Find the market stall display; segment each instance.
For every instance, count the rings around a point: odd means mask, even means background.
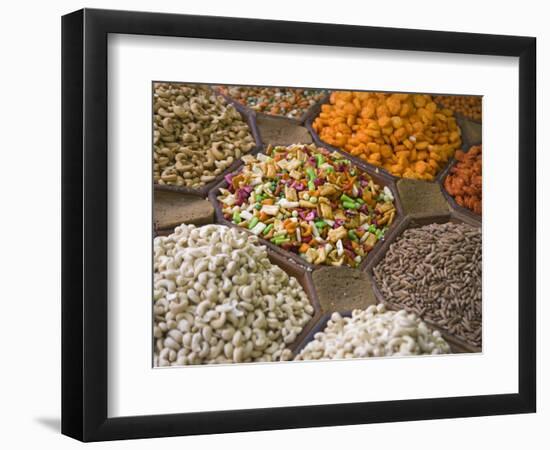
[[[277,88],[217,87],[177,83],[155,83],[154,88],[155,227],[154,254],[154,366],[210,364],[478,352],[482,350],[481,247],[481,143],[481,131],[473,138],[466,138],[460,127],[480,127],[462,116],[457,123],[454,112],[430,95],[332,91],[308,91],[295,110],[272,110],[253,99],[278,93],[269,104],[276,105],[297,89]],[[180,170],[193,164],[191,178]],[[167,187],[189,189],[166,193]]]

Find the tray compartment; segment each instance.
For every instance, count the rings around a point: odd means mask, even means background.
[[[376,184],[383,186],[387,186],[391,191],[394,198],[394,203],[396,210],[396,214],[393,223],[386,233],[383,239],[374,246],[374,247],[362,261],[357,268],[361,269],[365,267],[387,237],[403,219],[403,210],[394,179],[386,174],[364,164],[358,164],[342,152],[338,152],[334,149],[328,148],[323,145],[317,146],[325,148],[331,152],[336,152],[340,156],[351,161],[361,170],[368,173]],[[220,189],[229,187],[227,181],[223,179],[209,191],[208,198],[214,206],[216,218],[216,222],[230,226],[239,227],[224,217],[220,203],[217,198]],[[260,237],[259,238],[261,242],[273,250],[295,261],[295,263],[310,270],[314,270],[321,267],[330,267],[326,265],[316,265],[308,262],[295,253],[285,250],[278,246]],[[229,173],[238,174],[243,167],[240,166]],[[246,228],[240,227],[238,228],[248,231]],[[265,153],[265,146],[262,152]]]
[[[382,246],[380,250],[369,262],[365,269],[367,273],[371,278],[374,292],[379,301],[387,304],[390,309],[403,309],[410,310],[410,308],[386,300],[383,294],[379,288],[373,274],[373,269],[385,256],[390,247],[396,240],[406,229],[420,227],[428,224],[453,222],[454,223],[464,223],[476,227],[481,227],[481,221],[452,210],[449,214],[434,216],[429,215],[421,216],[407,217],[401,222],[392,235]],[[420,316],[427,324],[435,329],[440,330],[444,338],[455,345],[464,349],[470,353],[478,353],[482,351],[481,347],[470,344],[460,337],[454,335],[446,329],[429,319]]]
[[[212,181],[199,188],[193,188],[185,186],[178,186],[153,183],[154,190],[176,192],[189,195],[196,195],[204,198],[208,196],[209,191],[222,180],[225,175],[233,171],[243,164],[240,158],[238,158]],[[224,97],[227,102],[233,105],[247,123],[255,142],[255,147],[246,154],[255,154],[259,152],[262,147],[260,135],[256,123],[255,116],[237,102],[231,99]]]
[[[304,337],[304,339],[297,345],[293,351],[294,359],[307,345],[307,344],[314,340],[317,333],[324,331],[325,328],[333,313],[328,313],[321,316],[317,322],[308,332]],[[471,349],[463,345],[461,341],[455,339],[451,336],[449,336],[439,327],[433,325],[426,322],[431,329],[440,331],[440,332],[451,348],[451,354],[457,354],[472,353]],[[338,312],[343,317],[351,317],[352,313],[351,311]],[[387,309],[394,311],[400,310],[386,303]],[[380,358],[392,358],[392,356],[386,356]],[[410,355],[413,357],[422,355]],[[367,358],[356,358],[359,359],[369,359]],[[441,357],[446,355],[437,355]]]
[[[324,142],[313,128],[313,122],[320,112],[323,104],[329,103],[330,99],[330,94],[326,98],[316,104],[310,112],[310,114],[306,120],[305,124],[313,138],[314,142],[318,145],[342,154],[355,163],[363,165],[380,172],[396,181],[401,178],[392,174],[382,167],[375,166],[367,162],[362,159],[351,154],[344,150]],[[469,120],[458,114],[453,111],[453,116],[455,117],[458,127],[461,131],[461,141],[462,139],[461,149],[468,149],[473,145],[481,144],[481,124]],[[434,180],[426,182],[437,183],[439,175],[447,168],[453,158],[450,158],[435,176]],[[474,127],[471,132],[463,133],[463,127]]]
[[[437,181],[440,186],[441,190],[449,205],[451,209],[461,214],[469,217],[475,220],[482,221],[482,216],[475,213],[471,210],[465,207],[459,205],[454,198],[446,189],[444,185],[445,179],[449,174],[451,170],[458,162],[458,161],[454,156],[446,167],[441,173],[438,177]],[[471,145],[470,147],[464,149],[462,150],[466,153],[471,149]],[[472,145],[481,145],[479,143]]]
[[[303,89],[319,91],[325,91],[325,96],[311,106],[299,117],[290,117],[280,114],[272,114],[265,112],[253,110],[251,107],[240,102],[229,94],[223,93],[220,85],[211,87],[215,90],[222,96],[230,101],[239,105],[244,110],[258,117],[263,116],[267,117],[282,118],[288,119],[296,124],[303,125],[311,116],[317,104],[324,101],[329,98],[330,93],[326,89],[312,88],[290,87],[276,86],[276,88],[287,89]],[[246,87],[241,85],[222,85],[225,86],[229,86]],[[255,87],[263,87],[261,86],[252,86]],[[268,85],[266,88],[270,88]]]

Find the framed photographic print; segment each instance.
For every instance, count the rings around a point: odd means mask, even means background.
[[[535,38],[323,24],[85,9],[62,17],[63,186],[62,433],[84,441],[91,441],[535,412],[535,167]]]

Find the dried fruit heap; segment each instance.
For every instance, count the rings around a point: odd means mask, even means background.
[[[450,109],[439,109],[430,95],[392,94],[361,92],[336,91],[331,94],[330,103],[322,106],[321,112],[314,122],[313,127],[323,141],[340,148],[374,165],[382,167],[395,176],[432,181],[461,144],[461,133]]]
[[[391,191],[386,187],[378,186],[368,173],[361,170],[341,155],[329,152],[312,144],[269,148],[266,153],[255,156],[246,155],[242,158],[245,164],[239,173],[226,176],[229,188],[220,190],[219,197],[225,218],[284,249],[298,254],[310,263],[316,264],[357,266],[382,237],[395,218],[396,212]]]
[[[475,213],[481,215],[482,211],[482,146],[472,146],[468,152],[457,151],[455,157],[458,161],[451,169],[444,182],[444,186],[448,193],[453,196],[458,204],[463,207],[470,209]]]

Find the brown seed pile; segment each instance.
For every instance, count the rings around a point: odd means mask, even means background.
[[[462,224],[447,223],[443,224],[432,224],[417,228],[408,229],[391,245],[385,256],[373,270],[375,280],[386,301],[399,305],[417,314],[422,318],[440,326],[445,330],[475,346],[481,346],[482,330],[482,294],[481,273],[482,263],[481,228]]]

